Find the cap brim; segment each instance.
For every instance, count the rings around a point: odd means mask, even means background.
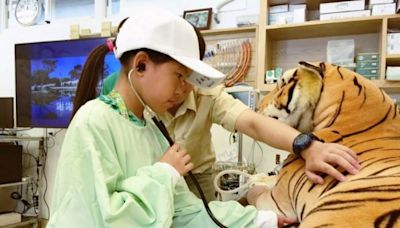
[[[216,86],[220,84],[221,82],[225,77],[225,75],[221,72],[215,69],[209,65],[205,63],[200,60],[188,57],[171,55],[172,59],[173,58],[180,63],[189,68],[194,72],[185,80],[188,82],[198,87],[203,88],[211,88]]]

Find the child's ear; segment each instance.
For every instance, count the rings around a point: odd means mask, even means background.
[[[143,72],[146,68],[145,64],[140,62],[136,67],[137,71],[139,72]]]

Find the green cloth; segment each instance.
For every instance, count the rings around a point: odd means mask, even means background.
[[[103,82],[101,93],[101,95],[106,95],[113,90],[116,84],[119,77],[119,72],[114,72],[106,77]]]
[[[52,228],[123,227],[212,227],[217,227],[209,217],[201,201],[190,192],[182,176],[174,188],[171,173],[157,163],[169,145],[154,124],[150,120],[143,125],[134,122],[124,116],[123,111],[114,107],[124,106],[123,100],[117,101],[118,105],[113,107],[102,98],[90,101],[80,108],[71,123],[65,136],[57,168],[51,207],[51,216],[47,227]],[[227,227],[256,227],[253,223],[257,213],[256,208],[249,206],[244,208],[235,201],[229,202],[212,202],[208,204],[216,217]]]

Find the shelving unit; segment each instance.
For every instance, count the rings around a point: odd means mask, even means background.
[[[10,228],[25,227],[29,226],[33,228],[35,228],[39,227],[39,219],[36,217],[22,217],[22,221],[20,223],[10,224],[5,226],[1,226],[1,228]]]
[[[43,150],[44,141],[44,137],[33,137],[5,136],[0,136],[0,142],[10,142],[31,141],[35,141],[39,142],[39,150]],[[5,226],[1,226],[1,228],[25,227],[29,226],[35,228],[39,226],[39,221],[38,217],[34,216],[22,216],[22,221],[17,223],[11,224]],[[4,188],[28,184],[29,180],[29,178],[21,178],[23,179],[19,182],[8,183],[4,184],[0,184],[0,188]]]
[[[400,81],[386,81],[385,76],[386,66],[400,66],[400,55],[387,55],[386,50],[387,34],[389,29],[400,29],[400,15],[374,16],[325,21],[313,20],[302,23],[279,25],[268,25],[268,10],[269,6],[283,4],[292,4],[307,3],[307,10],[319,10],[319,3],[336,2],[334,1],[322,0],[318,1],[304,0],[295,1],[287,0],[260,0],[259,28],[258,29],[257,81],[256,86],[260,91],[270,91],[274,85],[264,83],[264,76],[266,71],[277,67],[281,67],[285,70],[295,67],[298,61],[322,61],[326,59],[326,45],[328,40],[341,39],[354,39],[356,44],[356,52],[379,52],[381,57],[380,62],[380,75],[379,80],[373,80],[374,83],[384,89],[391,92],[400,92]]]

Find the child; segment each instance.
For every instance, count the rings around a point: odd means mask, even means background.
[[[73,117],[65,137],[59,161],[52,201],[51,215],[48,227],[189,227],[217,227],[209,217],[201,201],[190,192],[182,176],[193,168],[186,150],[175,144],[168,148],[168,143],[157,128],[143,113],[147,104],[154,112],[165,112],[175,104],[174,95],[182,90],[188,82],[200,87],[211,87],[219,83],[223,78],[223,74],[200,61],[200,45],[199,38],[193,27],[183,19],[162,10],[153,8],[138,10],[123,24],[115,42],[115,47],[111,47],[122,66],[118,83],[112,92],[95,99],[97,86],[103,70],[104,58],[110,45],[101,45],[91,53],[85,65],[79,82],[75,99]],[[269,211],[258,211],[252,206],[245,207],[233,202],[210,202],[210,208],[216,218],[227,227],[275,227],[295,221],[281,217]]]

